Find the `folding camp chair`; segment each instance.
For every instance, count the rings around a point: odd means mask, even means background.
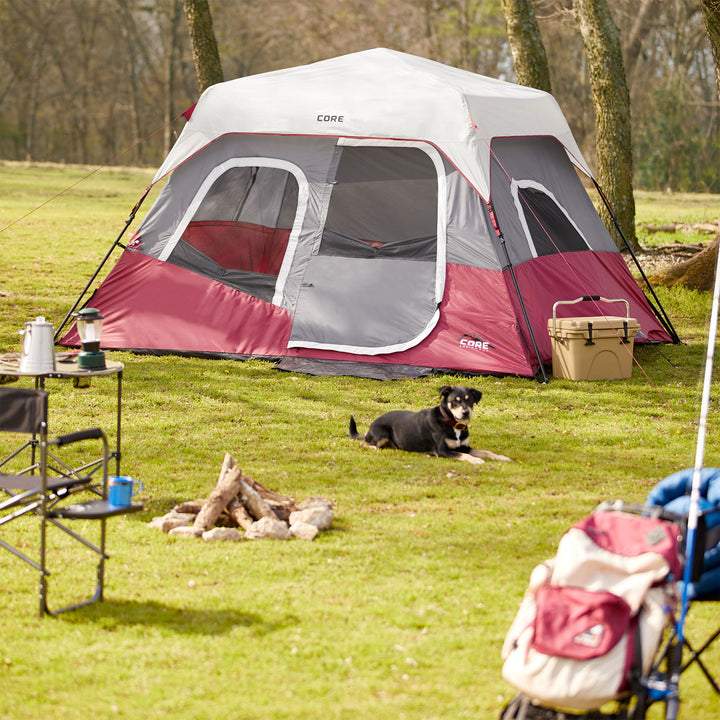
[[[720,468],[702,468],[700,475],[698,519],[692,558],[685,558],[693,566],[690,575],[691,581],[685,591],[689,604],[720,601]],[[658,506],[675,515],[682,525],[687,525],[690,497],[694,470],[690,468],[672,474],[661,481],[651,490],[646,501],[648,506]],[[720,686],[706,664],[702,656],[720,636],[720,625],[696,649],[684,630],[681,642],[683,651],[687,651],[687,658],[681,659],[680,674],[696,663],[716,694],[720,695]]]
[[[104,562],[109,557],[105,552],[106,519],[111,516],[141,510],[143,505],[135,504],[125,508],[108,504],[108,442],[104,432],[99,428],[78,431],[52,439],[48,439],[48,393],[42,390],[0,387],[0,431],[30,436],[23,444],[0,462],[0,525],[1,532],[9,522],[34,513],[40,520],[39,557],[36,561],[0,536],[1,546],[40,572],[40,615],[53,615],[103,600]],[[89,599],[51,611],[47,604],[49,571],[46,558],[47,544],[47,531],[50,526],[56,527],[92,551],[98,558],[96,587]],[[60,461],[51,451],[82,441],[100,441],[102,445],[102,484],[93,483],[92,476],[83,472],[83,468],[77,471]],[[63,521],[76,519],[100,521],[99,541],[93,542],[66,525]],[[62,503],[81,490],[92,491],[98,498],[81,503],[66,505]],[[30,463],[12,472],[7,470],[24,460],[29,453]]]

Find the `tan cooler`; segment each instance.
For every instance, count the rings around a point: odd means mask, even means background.
[[[551,337],[552,355],[552,372],[554,377],[575,380],[627,379],[632,375],[634,339],[641,326],[634,318],[618,316],[599,316],[556,318],[556,309],[558,305],[579,302],[590,298],[581,298],[574,301],[560,301],[553,306],[553,317],[548,322],[548,331]],[[626,300],[610,300],[599,298],[591,298],[607,302],[623,302],[629,314],[629,306]]]

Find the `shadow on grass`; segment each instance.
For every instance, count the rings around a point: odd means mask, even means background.
[[[184,635],[221,635],[229,632],[238,627],[247,628],[256,636],[264,636],[274,632],[281,631],[299,622],[298,617],[286,615],[270,621],[257,614],[230,609],[207,609],[176,607],[153,601],[107,601],[58,616],[70,624],[79,625],[93,625],[99,630],[111,631],[132,626],[153,626]]]

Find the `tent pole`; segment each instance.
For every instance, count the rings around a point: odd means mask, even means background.
[[[499,227],[495,213],[491,203],[489,201],[487,205],[491,220],[497,235],[502,245],[506,261],[506,267],[510,272],[516,293],[518,297],[525,322],[529,332],[531,341],[538,362],[543,384],[547,384],[548,380],[541,357],[540,353],[529,319],[525,305],[507,248],[506,241]]]
[[[681,341],[670,319],[656,294],[654,289],[648,279],[633,249],[629,243],[611,207],[609,202],[595,178],[592,178],[593,183],[601,198],[626,248],[629,252],[635,264],[658,307],[649,301],[649,303],[658,320],[670,336],[673,343],[678,345]]]
[[[524,318],[529,332],[532,344],[539,366],[540,372],[542,376],[542,382],[547,384],[548,380],[540,354],[529,319],[523,298],[514,272],[514,268],[510,262],[504,237],[500,236],[501,242],[505,251],[506,258],[508,262],[507,268],[509,269],[517,295],[519,299]]]
[[[57,344],[62,331],[92,285],[117,245],[121,242],[120,241],[135,217],[137,212],[153,186],[149,185],[132,210],[123,228],[101,261],[99,265],[87,283],[70,310],[66,315],[56,331],[54,336],[54,340]]]

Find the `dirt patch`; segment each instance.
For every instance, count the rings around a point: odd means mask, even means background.
[[[659,271],[664,270],[678,263],[689,259],[706,248],[708,243],[694,243],[684,244],[679,242],[670,244],[643,248],[636,256],[644,272],[648,275],[654,274]],[[630,253],[626,250],[623,255],[631,271],[635,274],[637,269]]]

